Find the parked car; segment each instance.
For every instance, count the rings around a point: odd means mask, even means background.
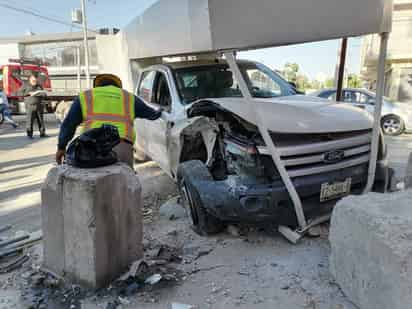
[[[385,96],[383,100],[381,126],[383,131],[386,135],[390,135],[394,136],[402,134],[403,132],[412,131],[412,105],[405,103],[395,102]],[[344,89],[342,97],[344,102],[363,109],[373,115],[375,103],[376,94],[370,91],[363,89]],[[309,94],[318,97],[332,100],[336,100],[336,89],[325,89]]]
[[[200,234],[218,233],[226,222],[266,222],[297,226],[293,203],[259,131],[253,114],[241,98],[242,94],[225,60],[196,61],[153,65],[143,69],[139,75],[136,94],[149,105],[166,110],[166,116],[155,121],[137,120],[135,153],[137,158],[143,159],[148,156],[158,163],[163,170],[177,181],[193,229]],[[295,89],[279,75],[263,65],[255,62],[237,60],[238,66],[247,83],[264,123],[280,152],[282,161],[287,170],[302,201],[306,212],[314,211],[318,214],[323,209],[333,206],[337,199],[350,193],[354,194],[363,192],[367,181],[373,120],[367,113],[356,108],[309,96],[297,95]],[[374,190],[383,191],[387,183],[388,172],[385,147],[381,138]]]

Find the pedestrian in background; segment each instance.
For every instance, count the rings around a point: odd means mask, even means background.
[[[7,124],[9,124],[15,128],[19,127],[17,123],[13,121],[10,110],[7,97],[4,92],[3,84],[4,83],[0,82],[0,112],[2,116],[3,121]]]
[[[19,95],[23,96],[25,104],[27,116],[26,119],[26,130],[28,138],[33,138],[33,128],[34,122],[36,119],[39,130],[41,138],[47,137],[46,132],[44,121],[44,107],[42,101],[44,94],[42,86],[38,83],[38,77],[34,74],[30,76],[28,83],[25,83],[19,90]]]

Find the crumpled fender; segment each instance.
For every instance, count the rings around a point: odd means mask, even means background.
[[[169,143],[168,147],[169,151],[169,156],[171,171],[174,176],[176,175],[182,152],[184,141],[184,136],[193,136],[197,133],[201,133],[205,145],[207,150],[207,160],[206,164],[208,164],[212,158],[214,147],[219,129],[217,124],[214,119],[209,118],[202,116],[198,116],[177,122],[169,132],[169,138],[167,139]]]

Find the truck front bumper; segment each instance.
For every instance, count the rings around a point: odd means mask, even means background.
[[[258,184],[232,175],[225,181],[194,181],[193,184],[199,195],[206,210],[216,217],[224,221],[239,222],[275,222],[292,225],[296,224],[296,218],[293,205],[286,188],[281,180],[268,184]],[[367,182],[368,164],[361,165],[327,173],[296,178],[292,181],[302,201],[306,217],[310,217],[312,213],[316,216],[328,211],[335,205],[338,199],[321,203],[320,198],[321,184],[342,181],[348,178],[352,178],[351,194],[361,194]],[[380,161],[377,166],[374,190],[379,191],[384,191],[388,184],[389,171],[386,161]]]

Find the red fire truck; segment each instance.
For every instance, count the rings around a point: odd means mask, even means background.
[[[47,93],[47,96],[44,100],[46,112],[52,112],[59,101],[66,100],[72,100],[76,92],[68,93],[55,93],[52,91],[51,84],[47,67],[47,63],[37,59],[32,59],[22,58],[20,59],[9,59],[9,64],[0,65],[0,83],[3,83],[4,92],[8,98],[10,107],[13,113],[20,114],[25,113],[25,107],[23,102],[24,98],[19,95],[18,91],[22,85],[28,81],[29,77],[33,74],[37,75],[40,83]]]

